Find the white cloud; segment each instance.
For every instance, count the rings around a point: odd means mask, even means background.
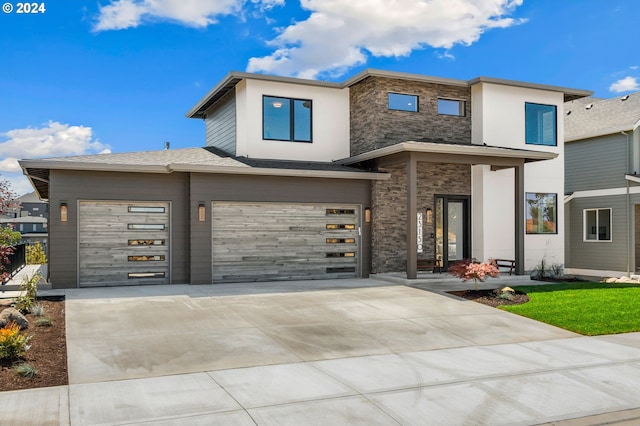
[[[274,52],[269,56],[250,58],[247,69],[251,72],[266,72],[276,74],[312,78],[324,73],[340,74],[350,67],[365,63],[369,54],[378,57],[399,57],[408,55],[414,50],[428,46],[447,50],[456,45],[470,45],[477,41],[485,30],[496,28],[506,28],[525,21],[507,17],[521,4],[524,0],[396,0],[392,2],[388,0],[301,0],[302,7],[312,13],[307,20],[295,23],[286,28],[274,39],[268,43],[274,47]],[[448,52],[445,57],[451,56]]]
[[[100,6],[97,21],[94,26],[94,31],[117,30],[135,27],[147,22],[162,20],[175,21],[184,25],[202,28],[217,22],[217,17],[239,13],[248,0],[112,0],[107,6]],[[284,0],[251,0],[252,5],[261,11],[265,11],[284,4]]]
[[[11,130],[5,133],[0,133],[0,172],[2,176],[10,181],[14,190],[20,194],[30,191],[30,186],[22,174],[17,159],[50,157],[99,153],[109,153],[111,147],[93,139],[92,127],[76,126],[50,121],[41,128],[27,128]]]
[[[635,91],[640,90],[640,84],[636,77],[627,76],[627,77],[621,79],[615,82],[609,87],[609,91],[614,93],[618,93],[630,91]]]

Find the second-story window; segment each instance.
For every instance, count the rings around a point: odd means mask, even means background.
[[[310,100],[288,98],[268,96],[263,96],[263,139],[268,140],[290,141],[297,142],[312,142],[312,101]]]
[[[388,93],[388,110],[395,110],[413,112],[418,112],[418,95],[413,95],[394,93]]]
[[[465,102],[461,100],[442,99],[438,99],[438,105],[437,103],[438,110],[438,114],[442,115],[461,116],[465,116]]]
[[[549,105],[530,103],[525,103],[525,122],[526,144],[544,145],[551,146],[557,146],[557,107],[554,105]]]

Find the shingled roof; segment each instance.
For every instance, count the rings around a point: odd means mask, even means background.
[[[287,176],[298,177],[313,177],[359,179],[384,179],[389,176],[384,173],[376,173],[336,163],[326,162],[263,160],[231,156],[212,147],[153,151],[89,155],[49,158],[19,161],[25,175],[30,179],[40,198],[49,199],[49,170],[105,171],[152,173],[162,173],[185,172]]]
[[[566,142],[590,138],[632,130],[640,125],[640,92],[609,99],[602,99],[590,97],[580,99],[565,103],[564,129]]]

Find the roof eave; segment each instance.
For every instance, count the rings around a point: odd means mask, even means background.
[[[486,83],[511,86],[549,91],[564,93],[564,100],[565,102],[593,95],[594,91],[570,88],[559,86],[534,83],[525,82],[519,81],[481,76],[467,81],[470,86],[480,83]]]
[[[557,153],[542,151],[529,151],[479,145],[460,145],[429,143],[408,141],[340,160],[339,163],[347,165],[375,159],[403,152],[410,152],[440,154],[451,154],[472,155],[484,157],[521,158],[528,162],[550,160],[558,157]]]
[[[637,127],[637,125],[627,124],[628,125],[619,126],[611,128],[605,129],[600,129],[595,131],[577,135],[573,136],[565,137],[565,143],[575,142],[576,141],[594,138],[608,135],[617,134],[623,132],[633,132]]]

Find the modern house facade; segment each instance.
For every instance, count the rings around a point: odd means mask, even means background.
[[[564,129],[562,117],[565,102],[592,94],[588,91],[481,77],[467,81],[382,71],[366,70],[341,84],[234,72],[224,78],[186,114],[205,122],[205,147],[123,154],[108,154],[21,161],[21,166],[41,197],[50,200],[50,277],[53,287],[184,283],[201,284],[228,282],[366,277],[372,274],[399,272],[415,279],[419,259],[440,260],[444,266],[464,258],[506,258],[515,260],[518,274],[533,268],[542,258],[564,263],[564,209],[558,198],[564,191]]]
[[[35,192],[32,192],[18,197],[15,201],[16,206],[10,208],[6,214],[0,218],[0,226],[10,226],[13,230],[18,231],[22,234],[23,241],[29,244],[41,243],[46,250],[48,239],[48,203],[41,200]]]
[[[566,271],[574,275],[593,277],[629,276],[638,272],[640,265],[640,132],[640,92],[610,99],[581,98],[565,104],[565,139],[566,177],[565,220],[569,225],[566,230]]]

